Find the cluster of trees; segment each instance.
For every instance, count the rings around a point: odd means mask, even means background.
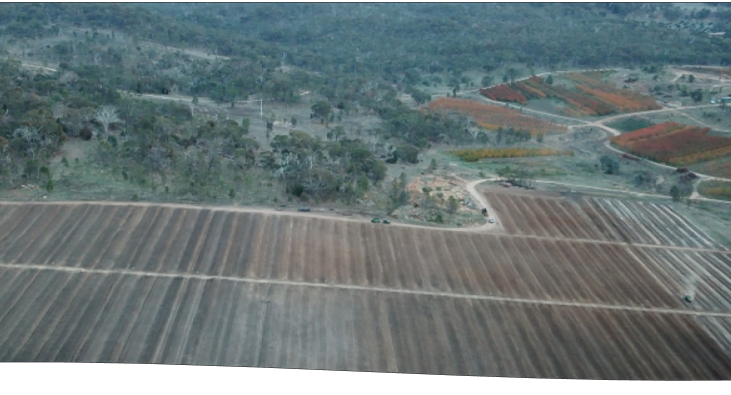
[[[684,183],[682,182],[672,186],[669,190],[669,194],[674,202],[680,202],[683,198],[689,198],[693,191],[693,186],[689,183]],[[687,201],[689,205],[690,200],[688,199]]]
[[[254,61],[244,58],[221,59],[213,61],[192,57],[179,52],[172,53],[151,48],[143,50],[141,45],[134,46],[123,40],[113,40],[99,37],[60,42],[54,46],[50,52],[41,56],[59,63],[59,68],[70,75],[93,80],[100,80],[98,84],[112,90],[118,89],[141,94],[169,94],[174,92],[187,95],[208,97],[215,102],[235,105],[236,101],[248,99],[251,95],[294,104],[299,100],[299,91],[321,85],[323,78],[297,70],[287,73],[275,70],[276,65],[262,60]]]
[[[499,127],[496,132],[496,142],[499,146],[499,144],[504,141],[508,146],[515,143],[526,142],[531,141],[532,135],[529,131],[521,129],[516,129],[512,127],[505,128]]]
[[[37,94],[44,89],[44,80],[21,71],[17,61],[0,60],[0,117],[0,186],[13,186],[30,181],[49,180],[48,164],[51,157],[58,152],[66,138],[62,126],[54,116],[52,109],[48,102]]]
[[[676,9],[671,5],[650,4],[627,8],[610,4],[376,4],[369,5],[291,4],[285,5],[273,4],[250,6],[237,4],[191,5],[187,7],[172,5],[158,5],[154,7],[184,20],[246,35],[279,45],[293,63],[326,72],[341,69],[363,74],[369,72],[386,73],[398,81],[406,79],[405,73],[411,69],[435,72],[483,68],[487,71],[502,64],[514,62],[542,66],[565,64],[590,67],[619,63],[685,63],[730,61],[727,44],[692,31],[681,30],[652,22],[636,21],[631,17],[667,12]],[[695,41],[693,46],[674,45],[692,37]],[[719,26],[724,20],[721,9],[718,16],[711,16]],[[669,50],[660,52],[654,50],[658,45]]]
[[[621,165],[619,161],[616,156],[612,155],[604,155],[600,157],[600,163],[601,169],[605,174],[614,175],[619,174]]]
[[[172,102],[156,103],[131,99],[120,100],[118,120],[125,128],[106,135],[101,129],[97,134],[99,141],[97,162],[109,168],[126,180],[155,190],[159,187],[171,190],[180,195],[190,195],[196,198],[214,198],[228,195],[233,198],[242,186],[246,173],[257,165],[261,146],[258,140],[248,137],[250,121],[246,118],[239,120],[228,119],[215,121],[211,120],[194,119],[189,106]]]
[[[533,188],[535,185],[535,181],[536,175],[532,172],[526,168],[522,166],[517,166],[513,167],[507,166],[499,169],[496,172],[499,177],[514,185],[521,186],[529,188]]]
[[[293,130],[287,135],[276,135],[271,142],[272,151],[262,153],[262,166],[271,171],[282,180],[288,193],[303,198],[322,200],[338,198],[348,203],[353,203],[367,192],[370,186],[383,180],[386,174],[386,167],[383,161],[378,159],[362,140],[344,137],[331,141],[325,141],[301,131]]]
[[[392,180],[389,191],[389,213],[400,207],[407,204],[410,198],[410,195],[406,188],[407,186],[407,175],[402,172],[399,177]]]
[[[220,196],[240,184],[242,173],[256,165],[259,142],[247,137],[249,120],[222,120],[218,122],[194,119],[189,106],[170,102],[156,103],[121,97],[115,90],[99,84],[105,81],[103,76],[94,76],[98,68],[90,66],[85,78],[77,75],[70,78],[65,70],[52,75],[34,74],[22,71],[16,61],[0,61],[0,105],[3,111],[0,115],[0,186],[11,187],[30,182],[53,189],[53,175],[50,171],[49,160],[58,155],[64,142],[71,139],[93,140],[98,149],[96,155],[83,161],[83,166],[98,165],[111,169],[114,174],[128,181],[154,189],[158,187],[172,188],[183,195],[189,192],[196,196]]]
[[[431,101],[431,95],[410,85],[406,87],[406,93],[410,94],[413,99],[417,105],[421,105]]]
[[[480,68],[489,74],[504,65],[521,63],[530,68],[598,67],[609,65],[678,63],[731,64],[731,44],[725,40],[659,23],[632,20],[634,15],[656,14],[675,9],[672,5],[643,4],[632,7],[602,4],[200,4],[47,4],[1,4],[0,17],[5,33],[20,39],[57,35],[64,29],[91,28],[92,32],[79,33],[75,41],[57,43],[52,49],[57,62],[100,65],[117,86],[131,91],[160,93],[175,89],[229,103],[255,93],[285,101],[297,100],[297,90],[314,88],[332,102],[369,107],[395,98],[388,94],[391,86],[407,89],[417,103],[428,101],[428,94],[417,87],[436,83],[436,74],[447,75],[454,92],[471,83],[462,73]],[[160,56],[141,45],[142,39],[176,47],[197,48],[231,58],[220,62],[196,61],[184,54]],[[131,48],[116,47],[110,30],[124,33],[136,41]],[[722,9],[702,18],[722,27],[726,10]],[[515,80],[517,69],[509,67],[504,80]],[[284,65],[294,68],[282,73]],[[493,82],[488,78],[483,85]]]
[[[236,196],[248,172],[259,166],[279,178],[291,195],[314,199],[341,199],[352,202],[385,177],[385,162],[419,163],[419,150],[438,144],[475,143],[481,131],[462,114],[411,109],[397,101],[400,93],[408,93],[418,105],[432,100],[428,88],[446,79],[454,95],[462,87],[474,84],[463,72],[481,68],[487,75],[479,83],[487,86],[495,81],[490,74],[507,65],[503,81],[514,81],[520,73],[512,64],[521,63],[528,67],[596,67],[605,65],[681,63],[731,63],[730,42],[663,25],[631,20],[632,13],[673,12],[655,5],[553,4],[78,4],[0,4],[1,33],[25,44],[30,39],[65,35],[38,53],[24,55],[57,63],[59,71],[50,75],[24,73],[14,61],[0,61],[0,183],[13,186],[29,180],[54,188],[48,164],[68,137],[98,142],[97,161],[130,182],[201,197]],[[187,105],[143,102],[121,96],[119,91],[162,94],[179,93],[229,104],[255,97],[296,104],[305,89],[324,99],[312,104],[312,116],[327,126],[344,114],[374,110],[384,121],[371,142],[348,138],[342,127],[333,127],[325,141],[295,130],[272,140],[270,151],[248,136],[248,119],[197,120]],[[499,128],[496,135],[497,144],[530,141],[531,133],[523,129]],[[224,55],[215,61],[177,51],[162,51],[150,42]],[[392,185],[392,202],[404,202],[405,180]],[[618,165],[603,160],[602,167],[608,173],[618,172]],[[713,19],[715,14],[694,13],[699,20]],[[687,93],[701,101],[702,91]],[[524,179],[525,174],[512,174],[511,178]]]
[[[634,181],[636,186],[642,188],[650,188],[654,187],[656,182],[658,179],[658,175],[653,172],[649,170],[644,171],[636,172],[634,177]]]
[[[470,134],[466,132],[470,125],[470,121],[464,116],[457,113],[446,113],[438,111],[427,111],[413,110],[403,105],[398,104],[392,107],[382,107],[378,109],[378,113],[384,121],[383,126],[383,134],[386,139],[394,137],[402,140],[418,148],[425,148],[435,143],[457,143],[468,142],[472,140]]]
[[[207,97],[217,103],[229,103],[234,107],[237,101],[261,98],[291,104],[299,102],[302,91],[315,91],[345,115],[360,108],[371,109],[397,102],[397,89],[391,84],[376,77],[358,77],[338,72],[326,75],[309,72],[300,68],[282,67],[282,63],[262,56],[250,54],[245,56],[212,60],[191,56],[183,52],[158,49],[140,43],[132,44],[126,39],[89,35],[59,42],[46,51],[35,55],[36,58],[57,62],[66,79],[80,78],[97,82],[95,86],[103,86],[107,95],[117,89],[140,94],[181,94],[197,97]],[[415,88],[408,89],[417,102],[422,103],[430,100],[430,95]]]
[[[323,141],[296,130],[287,135],[275,136],[271,143],[271,150],[262,152],[260,143],[248,135],[250,122],[247,118],[207,120],[195,118],[189,105],[173,102],[154,102],[119,96],[114,89],[111,93],[94,84],[102,81],[100,67],[88,66],[84,78],[67,70],[50,75],[31,74],[21,70],[17,61],[2,61],[0,65],[0,104],[3,110],[0,119],[0,183],[11,187],[30,181],[44,184],[49,190],[53,190],[53,177],[49,171],[49,160],[58,153],[64,141],[70,138],[93,140],[97,148],[96,154],[85,163],[106,167],[119,178],[144,187],[203,199],[237,195],[244,184],[248,173],[258,167],[280,178],[287,191],[295,196],[320,200],[339,199],[352,203],[385,177],[386,165],[374,154],[371,145],[358,139],[349,139],[341,125],[328,132],[329,141]],[[412,163],[417,161],[418,149],[401,145],[390,153]],[[314,105],[313,111],[326,118],[333,110],[327,101]]]

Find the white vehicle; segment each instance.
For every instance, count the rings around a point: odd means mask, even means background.
[[[489,218],[488,221],[490,223],[495,223],[495,219],[493,218]]]

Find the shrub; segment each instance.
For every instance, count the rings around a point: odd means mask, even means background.
[[[418,163],[418,158],[419,150],[415,147],[408,145],[403,145],[398,147],[394,154],[397,158],[408,163],[414,164]]]
[[[81,130],[80,135],[81,139],[85,141],[91,140],[93,133],[89,125],[85,125]]]
[[[459,203],[455,197],[454,196],[450,196],[448,200],[448,207],[447,209],[450,214],[454,214],[459,208]]]
[[[600,158],[601,169],[607,174],[619,174],[620,170],[620,162],[615,156],[611,155],[605,155]]]
[[[107,138],[107,140],[110,144],[112,147],[116,149],[118,145],[118,141],[115,135],[109,135]]]

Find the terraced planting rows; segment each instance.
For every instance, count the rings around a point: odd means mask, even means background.
[[[658,278],[664,284],[675,294],[688,294],[693,296],[694,300],[693,307],[705,311],[713,311],[726,312],[731,311],[731,255],[716,253],[675,250],[651,249],[641,249],[636,252],[640,258]]]
[[[566,126],[560,125],[538,118],[527,115],[515,109],[482,103],[474,100],[442,97],[429,103],[428,108],[432,110],[455,111],[468,115],[484,128],[490,130],[497,130],[500,128],[513,128],[521,130],[527,130],[533,135],[549,133],[562,133],[568,130]]]
[[[100,270],[198,274],[229,277],[437,292],[464,295],[482,295],[638,306],[681,307],[676,298],[663,290],[622,246],[519,238],[507,236],[451,232],[281,215],[173,208],[93,205],[28,204],[0,206],[0,262],[7,264],[64,266]],[[583,235],[577,226],[576,235]]]
[[[0,269],[0,305],[6,306],[0,317],[0,361],[64,361],[220,365],[492,376],[612,379],[731,379],[731,360],[715,344],[713,338],[701,330],[692,317],[674,314],[660,314],[415,295],[392,294],[387,292],[264,284],[227,280],[211,280],[115,274],[71,273],[55,270]]]
[[[564,112],[570,115],[578,117],[661,109],[661,108],[652,97],[646,96],[628,89],[618,89],[611,84],[603,81],[602,73],[590,72],[584,73],[571,73],[565,74],[559,77],[575,87],[569,89],[562,84],[549,84],[540,77],[535,76],[510,84],[505,83],[491,87],[480,89],[480,93],[493,100],[515,102],[526,104],[526,100],[551,98],[565,102],[566,106]]]
[[[695,318],[695,319],[716,342],[727,355],[731,355],[731,318],[725,317],[699,316]]]
[[[486,197],[501,216],[503,226],[509,234],[576,239],[586,239],[656,245],[661,245],[713,249],[726,249],[722,245],[714,241],[701,230],[669,206],[660,204],[608,198],[582,198],[575,201],[561,198],[538,197],[508,194],[499,192],[487,192]]]
[[[666,163],[676,166],[685,166],[731,156],[731,139],[724,136],[718,136],[710,134],[711,128],[688,125],[672,122],[663,122],[663,123],[611,137],[610,141],[619,148],[632,154],[642,156],[657,162]]]
[[[0,361],[61,361],[225,365],[465,375],[597,379],[731,379],[729,290],[731,255],[724,253],[627,245],[622,237],[653,237],[660,242],[675,242],[658,234],[659,224],[636,236],[603,218],[637,208],[597,199],[569,200],[493,193],[488,195],[507,231],[517,234],[533,228],[540,237],[445,231],[292,215],[136,204],[0,204],[0,342]],[[662,218],[660,212],[682,225],[685,220],[650,204],[646,218]],[[686,278],[694,278],[694,305],[682,303]],[[690,232],[695,228],[687,223],[682,231]]]
[[[599,216],[592,219],[598,222],[614,228],[615,232],[628,242],[641,244],[672,245],[686,247],[726,250],[726,248],[711,238],[689,220],[667,205],[618,199],[594,198],[583,199],[581,204],[588,212],[593,209]]]

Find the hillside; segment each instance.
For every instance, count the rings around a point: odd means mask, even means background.
[[[731,378],[731,187],[731,104],[731,43],[731,8],[726,4],[554,3],[347,3],[107,3],[0,3],[0,307],[0,362],[70,362],[231,366],[562,379],[643,380],[726,380]]]
[[[557,132],[571,136],[581,118],[658,109],[659,97],[696,98],[720,93],[725,86],[710,85],[699,77],[695,87],[665,85],[666,63],[728,63],[729,41],[679,24],[686,20],[703,21],[704,26],[721,27],[726,6],[714,5],[705,11],[660,5],[554,4],[371,4],[365,5],[294,4],[6,4],[0,5],[0,37],[4,59],[0,101],[6,111],[2,116],[0,194],[7,198],[98,198],[270,205],[309,203],[362,209],[381,217],[409,203],[402,193],[410,178],[424,172],[449,177],[448,154],[454,147],[529,152],[564,152],[575,149],[547,136]],[[529,98],[522,107],[510,109],[476,101],[476,90],[489,84]],[[436,191],[426,197],[418,217],[444,219],[451,203]],[[601,73],[550,73],[552,69],[592,68],[623,65],[633,71],[626,79],[610,68]],[[585,153],[573,159],[574,169],[591,168],[600,155],[577,167]],[[453,225],[476,220],[447,216]],[[634,73],[646,80],[629,86],[621,81],[635,81]],[[461,177],[476,172],[460,167]],[[678,26],[667,24],[674,15]]]

